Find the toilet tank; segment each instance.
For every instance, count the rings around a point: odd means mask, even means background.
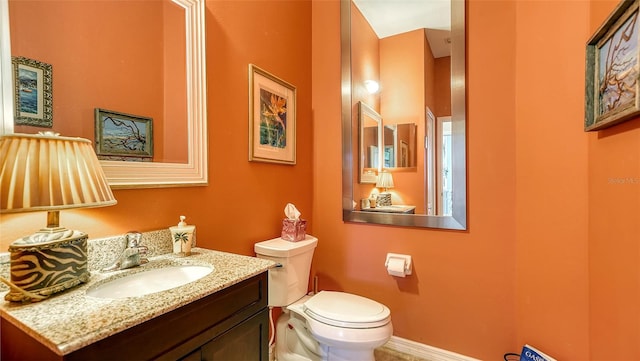
[[[289,305],[307,294],[311,262],[315,248],[317,245],[317,238],[307,234],[304,240],[296,242],[286,241],[281,238],[277,238],[257,243],[254,246],[254,250],[258,258],[262,258],[272,260],[279,264],[279,266],[268,271],[269,282],[268,285],[268,299],[269,306],[280,307]]]

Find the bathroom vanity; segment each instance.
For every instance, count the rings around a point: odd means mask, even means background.
[[[109,273],[92,272],[91,280],[85,284],[40,302],[28,304],[5,303],[0,305],[1,321],[1,360],[206,360],[268,360],[268,345],[269,331],[267,301],[267,270],[275,265],[273,261],[197,248],[193,248],[194,254],[189,257],[180,257],[173,254],[166,254],[150,258],[150,262],[140,267]],[[117,299],[88,297],[87,291],[115,279],[154,268],[170,267],[176,265],[206,265],[214,268],[213,272],[193,282],[167,290],[142,296]]]

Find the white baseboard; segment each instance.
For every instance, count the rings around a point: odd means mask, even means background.
[[[435,347],[423,344],[413,341],[395,336],[392,336],[391,338],[384,346],[392,350],[431,361],[480,361],[480,360]]]

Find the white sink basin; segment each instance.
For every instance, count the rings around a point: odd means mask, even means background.
[[[86,294],[91,297],[115,299],[141,296],[171,289],[197,280],[209,274],[213,271],[213,267],[193,265],[184,265],[180,266],[172,266],[154,269],[119,278],[97,286],[88,290]]]

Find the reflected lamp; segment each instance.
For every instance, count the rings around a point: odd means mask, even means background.
[[[36,134],[13,134],[0,136],[0,214],[13,213],[47,211],[47,225],[35,233],[16,240],[9,246],[10,258],[10,282],[2,279],[12,289],[4,298],[9,301],[38,301],[88,280],[90,275],[87,268],[87,243],[88,237],[86,233],[61,227],[59,223],[59,210],[115,205],[116,202],[90,141],[82,138],[63,137],[51,132]]]
[[[389,188],[393,188],[394,184],[392,174],[386,171],[381,171],[378,176],[376,184],[376,188],[382,188],[385,190],[379,194],[377,198],[377,203],[381,206],[391,206],[391,194],[387,192]]]

